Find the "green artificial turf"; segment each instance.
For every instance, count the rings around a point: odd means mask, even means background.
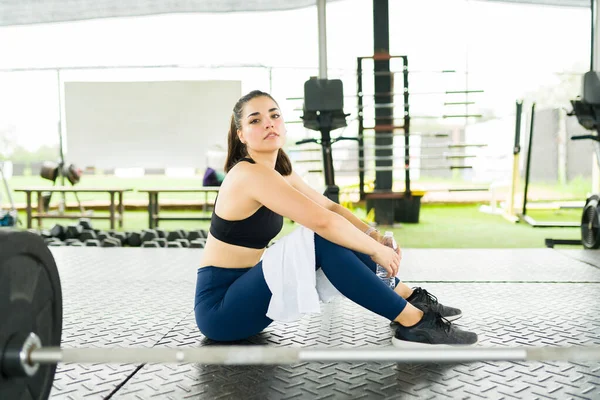
[[[544,238],[578,239],[581,235],[578,228],[534,228],[522,222],[513,224],[500,216],[486,214],[479,211],[477,205],[426,205],[421,206],[419,223],[402,223],[393,227],[378,227],[382,231],[391,230],[402,247],[407,248],[544,248]],[[578,221],[580,217],[580,210],[544,211],[535,210],[528,214],[540,221]],[[123,230],[141,230],[148,228],[148,214],[144,211],[129,211],[125,213]],[[160,227],[166,229],[208,229],[209,221],[162,221]],[[200,212],[185,211],[181,212],[171,211],[162,211],[160,215],[199,216]],[[44,228],[50,228],[55,223],[68,224],[76,221],[43,219]],[[292,231],[297,225],[287,220],[278,238]],[[109,222],[104,220],[91,221],[96,229],[109,229]],[[364,210],[357,209],[356,214],[360,217],[364,217]],[[94,215],[107,215],[106,212],[94,211]],[[19,216],[25,223],[25,213],[20,211]]]

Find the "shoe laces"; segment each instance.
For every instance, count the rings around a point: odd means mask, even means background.
[[[451,329],[451,322],[449,321],[439,313],[435,313],[435,325],[441,328],[442,328],[448,335]]]
[[[419,291],[424,294],[426,301],[427,305],[436,304],[438,303],[438,301],[437,297],[429,293],[426,289],[418,288],[417,287],[416,291]]]

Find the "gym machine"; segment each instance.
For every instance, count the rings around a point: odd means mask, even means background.
[[[333,201],[339,204],[339,188],[335,184],[331,145],[339,140],[358,140],[354,138],[339,137],[332,140],[330,134],[332,130],[347,126],[346,117],[350,114],[343,114],[343,85],[340,79],[327,79],[327,52],[326,29],[326,0],[317,0],[319,51],[319,78],[311,77],[304,85],[303,124],[306,129],[321,131],[321,138],[300,140],[295,144],[314,143],[321,145],[323,158],[326,188],[324,195]]]
[[[598,64],[596,48],[598,44],[596,39],[598,19],[598,13],[597,0],[591,0],[591,37],[590,70],[583,75],[581,95],[575,100],[571,100],[572,110],[568,115],[576,116],[580,125],[592,133],[585,135],[573,136],[570,140],[592,140],[596,156],[596,161],[600,164],[600,72],[598,72]],[[555,245],[577,245],[581,244],[587,249],[595,249],[600,248],[600,198],[599,194],[593,194],[586,199],[581,219],[581,240],[545,239],[546,246],[551,248]]]
[[[592,140],[595,149],[596,159],[600,164],[600,73],[596,71],[588,71],[583,75],[582,93],[581,97],[575,100],[571,100],[573,109],[568,115],[577,117],[579,124],[593,133],[586,135],[571,136],[571,140]],[[546,239],[546,247],[552,247],[555,245],[576,245],[581,244],[587,249],[595,249],[600,248],[600,196],[597,194],[593,194],[586,199],[581,219],[581,240]]]
[[[341,80],[335,79],[322,79],[312,78],[304,83],[304,100],[302,121],[305,128],[321,132],[321,139],[306,139],[295,142],[298,145],[308,143],[318,143],[322,148],[325,182],[326,187],[324,195],[333,201],[339,204],[339,187],[335,185],[335,180],[331,146],[338,141],[345,140],[359,140],[356,138],[340,136],[332,139],[330,133],[336,129],[347,126],[346,119],[348,115],[343,112],[343,85]]]

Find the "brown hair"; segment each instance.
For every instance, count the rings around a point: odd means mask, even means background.
[[[246,145],[241,142],[237,134],[237,130],[241,128],[242,112],[245,105],[251,100],[258,97],[267,97],[274,101],[279,106],[270,94],[258,90],[254,90],[239,99],[233,109],[228,136],[228,152],[224,168],[226,173],[243,158],[248,156]],[[285,177],[292,173],[292,166],[289,158],[283,149],[279,149],[275,166],[275,170]]]

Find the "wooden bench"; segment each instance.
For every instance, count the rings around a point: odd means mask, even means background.
[[[25,192],[26,198],[27,228],[32,228],[32,220],[36,219],[38,223],[38,227],[42,227],[42,219],[52,218],[53,219],[75,219],[84,218],[109,220],[111,229],[115,229],[115,222],[118,221],[119,227],[123,227],[124,204],[123,199],[123,193],[133,191],[133,189],[127,188],[100,187],[86,188],[82,188],[63,186],[50,186],[48,187],[32,187],[16,188],[14,192]],[[82,211],[78,213],[51,213],[44,210],[42,193],[108,193],[110,199],[109,208],[109,216],[88,215]],[[33,212],[32,201],[32,193],[37,193],[37,203],[36,212]],[[118,195],[118,204],[115,203],[115,195]]]
[[[182,217],[184,216],[160,216],[159,193],[204,193],[205,199],[202,208],[205,213],[208,209],[208,197],[209,193],[218,193],[220,187],[216,186],[205,186],[207,187],[185,188],[158,188],[138,189],[138,192],[148,193],[148,205],[149,229],[157,228],[160,220],[178,220],[182,221],[205,220],[210,220],[210,216]]]

